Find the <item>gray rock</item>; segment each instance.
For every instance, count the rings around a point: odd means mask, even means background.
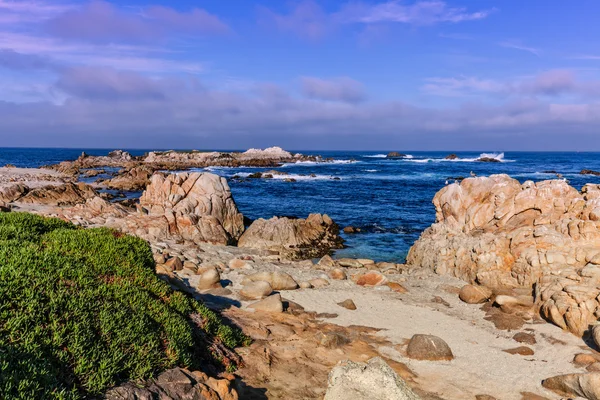
[[[280,294],[275,294],[268,297],[258,302],[252,304],[247,307],[253,309],[257,311],[271,312],[275,312],[279,313],[283,312],[283,303]]]
[[[377,357],[368,361],[368,363],[357,363],[350,361],[345,361],[341,362],[330,372],[328,382],[328,388],[323,400],[419,400],[419,398],[397,374],[381,358]]]
[[[217,288],[222,287],[220,282],[221,278],[219,273],[217,269],[213,267],[205,271],[200,277],[197,288],[203,290]]]

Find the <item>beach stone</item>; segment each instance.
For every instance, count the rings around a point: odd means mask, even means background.
[[[400,293],[408,293],[408,291],[404,286],[399,283],[395,282],[387,282],[385,285],[389,287],[393,292]]]
[[[245,260],[239,259],[236,258],[229,261],[228,266],[232,269],[250,269],[252,268],[249,263]]]
[[[302,289],[309,289],[313,287],[311,283],[307,281],[304,281],[299,283],[299,287]]]
[[[263,300],[259,301],[248,306],[248,307],[257,311],[280,313],[284,311],[283,304],[281,297],[281,295],[277,293],[268,297]]]
[[[358,363],[350,361],[341,361],[330,373],[328,379],[328,387],[323,400],[417,400],[421,399],[410,388],[403,379],[398,376],[396,372],[379,357],[375,357],[366,363]]]
[[[378,286],[386,283],[387,279],[384,275],[379,272],[375,271],[370,271],[366,273],[359,276],[356,281],[356,284],[360,286]]]
[[[328,255],[325,255],[319,260],[318,265],[321,266],[330,268],[335,266],[336,264],[332,257]]]
[[[491,298],[492,294],[492,290],[484,286],[464,285],[460,290],[459,294],[459,298],[464,302],[468,304],[478,304],[483,303],[487,301]]]
[[[217,288],[221,287],[221,282],[220,284],[221,279],[219,271],[215,267],[209,269],[200,275],[199,281],[197,287],[198,289],[203,290]]]
[[[521,346],[516,348],[503,350],[504,352],[515,355],[530,356],[534,355],[534,351],[530,348],[525,346]]]
[[[179,271],[183,269],[183,264],[181,260],[178,256],[173,256],[175,257],[172,257],[166,261],[165,266],[169,268],[173,271]]]
[[[309,283],[315,288],[320,288],[325,287],[330,285],[330,284],[326,279],[322,278],[316,278],[309,281]]]
[[[243,286],[244,287],[240,290],[240,294],[243,298],[250,299],[260,299],[264,298],[268,296],[273,292],[272,288],[268,282],[262,281],[257,281],[255,282],[250,282]]]
[[[573,397],[582,397],[589,400],[600,400],[600,373],[596,372],[592,372],[590,373],[561,375],[549,378],[542,382],[542,386],[562,396]]]
[[[363,264],[358,261],[359,260],[348,258],[341,258],[343,259],[338,259],[337,262],[340,266],[348,268],[362,268]]]
[[[594,325],[591,329],[591,331],[594,342],[599,349],[600,347],[600,324],[596,324],[598,325]]]
[[[537,342],[534,335],[532,334],[527,333],[523,332],[518,332],[520,333],[516,333],[513,337],[514,340],[520,343],[524,343],[526,344],[533,345],[537,343]]]
[[[349,310],[356,310],[357,308],[355,304],[351,299],[348,299],[336,304],[338,305]]]
[[[246,276],[245,280],[254,281],[263,281],[268,282],[271,286],[273,290],[293,290],[298,288],[297,282],[288,274],[284,272],[277,271],[273,272],[264,271],[260,272]]]
[[[433,361],[442,360],[452,360],[454,357],[450,348],[444,340],[434,335],[416,334],[410,340],[407,349],[407,354],[409,358],[420,360],[429,360]]]
[[[333,280],[343,280],[347,279],[347,276],[344,270],[340,268],[335,268],[331,270],[330,270],[328,274],[329,278],[331,278]]]
[[[582,366],[586,367],[597,362],[598,360],[593,355],[585,353],[578,353],[580,354],[576,354],[573,360],[573,363],[578,366]]]
[[[475,398],[477,400],[498,400],[494,397],[489,395],[483,394],[478,394],[480,395],[476,395]]]
[[[600,372],[600,362],[594,362],[586,367],[586,370],[589,372]]]

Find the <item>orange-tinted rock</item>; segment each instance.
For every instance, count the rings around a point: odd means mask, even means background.
[[[466,285],[460,289],[459,298],[466,303],[471,304],[478,304],[483,303],[487,301],[491,298],[492,294],[492,290],[484,286]]]
[[[378,286],[386,283],[387,279],[384,275],[376,271],[371,271],[366,273],[359,276],[356,281],[356,284],[360,286]]]
[[[525,346],[521,346],[516,348],[503,350],[504,352],[515,355],[530,356],[534,355],[534,351],[530,348]]]

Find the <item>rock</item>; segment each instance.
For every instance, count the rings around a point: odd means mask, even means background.
[[[274,294],[258,302],[252,304],[247,307],[258,311],[279,313],[283,312],[283,305],[282,300],[280,294]]]
[[[379,272],[375,271],[370,271],[366,273],[359,276],[356,281],[356,284],[360,286],[365,286],[370,287],[375,286],[379,286],[387,283],[387,279],[384,275]]]
[[[363,264],[358,261],[359,260],[348,258],[343,258],[337,260],[338,265],[348,268],[363,268]]]
[[[501,162],[499,159],[491,157],[481,157],[475,160],[479,162],[484,162],[497,163]]]
[[[149,216],[159,217],[164,219],[164,233],[160,234],[167,237],[176,235],[195,243],[209,242],[215,244],[232,244],[239,238],[244,230],[243,216],[238,210],[226,180],[214,174],[206,173],[185,173],[166,175],[158,173],[152,176],[150,183],[140,198],[140,206],[147,210]]]
[[[526,344],[533,345],[537,343],[537,342],[534,335],[532,334],[527,333],[523,332],[518,332],[520,333],[516,333],[513,337],[514,340],[520,343],[524,343]]]
[[[98,193],[90,186],[81,182],[79,183],[68,183],[56,186],[47,186],[30,190],[23,196],[13,201],[20,203],[37,204],[63,206],[69,205],[82,204],[86,202],[86,200],[98,196]]]
[[[456,154],[453,153],[448,155],[444,158],[447,160],[455,160],[459,158]]]
[[[348,227],[344,227],[343,230],[344,233],[349,234],[357,233],[361,231],[361,229],[356,227],[350,226],[346,226]]]
[[[349,310],[356,310],[357,308],[355,304],[351,299],[348,299],[336,304],[338,305]]]
[[[347,279],[347,276],[344,270],[340,268],[335,268],[331,270],[330,270],[328,274],[329,278],[331,278],[333,280],[343,280]]]
[[[595,324],[591,329],[592,336],[595,344],[596,344],[597,348],[600,348],[600,324]]]
[[[304,281],[299,283],[299,287],[302,289],[309,289],[313,287],[311,283],[306,281]]]
[[[319,332],[315,335],[319,345],[331,349],[339,348],[351,342],[347,337],[339,333],[331,332],[327,333]]]
[[[102,181],[101,185],[113,189],[127,191],[135,191],[144,190],[150,182],[150,179],[154,173],[154,169],[146,165],[138,165],[132,168],[123,170],[115,177],[111,179]]]
[[[534,355],[534,351],[530,348],[525,346],[521,346],[516,348],[503,350],[504,352],[515,355],[530,356]]]
[[[201,274],[197,288],[201,290],[205,290],[209,289],[220,288],[222,283],[220,283],[221,279],[219,271],[213,267]]]
[[[465,285],[461,289],[459,293],[459,298],[464,302],[468,304],[477,304],[484,303],[490,299],[492,295],[492,290],[484,286]]]
[[[408,293],[408,291],[405,287],[400,284],[396,282],[388,282],[384,284],[389,287],[391,290],[397,293]]]
[[[166,261],[165,266],[169,268],[172,271],[179,271],[183,269],[183,264],[181,260],[178,256],[173,256],[175,257],[172,257]]]
[[[282,272],[260,272],[246,276],[245,279],[251,281],[264,281],[269,283],[273,290],[293,290],[298,288],[298,284],[289,274]]]
[[[452,351],[445,341],[438,337],[432,335],[416,334],[410,339],[407,350],[407,354],[409,358],[420,360],[429,360],[433,361],[442,360],[452,360],[454,357]]]
[[[330,250],[343,247],[343,240],[339,235],[339,227],[326,215],[312,214],[306,219],[293,219],[285,217],[274,217],[269,220],[261,219],[255,220],[240,238],[238,243],[238,247],[269,250],[279,252],[282,256],[294,260],[307,259],[321,257],[327,254]]]
[[[596,171],[588,169],[584,169],[582,170],[581,170],[580,174],[585,175],[591,175],[600,176],[600,171]]]
[[[228,266],[232,269],[250,269],[251,267],[249,263],[247,261],[239,259],[236,258],[229,261]]]
[[[263,174],[260,172],[254,172],[256,173],[252,173],[249,175],[248,176],[249,179],[257,179],[262,178]]]
[[[582,353],[578,353],[580,354],[576,354],[573,360],[573,363],[578,366],[582,366],[586,367],[599,361],[598,360],[597,358],[590,354]]]
[[[406,154],[404,154],[397,152],[394,151],[387,154],[386,158],[402,158],[406,157]]]
[[[475,398],[477,400],[498,400],[494,397],[489,395],[482,394],[478,394],[480,395],[476,395]]]
[[[595,373],[575,374],[571,374],[561,375],[549,378],[543,381],[542,384],[544,388],[551,390],[560,395],[570,397],[582,397],[589,400],[600,400],[600,373],[594,372]]]
[[[589,372],[600,372],[600,362],[594,362],[594,363],[587,366],[586,369]]]
[[[597,299],[600,294],[600,271],[594,263],[600,259],[600,185],[587,184],[579,191],[562,180],[521,183],[505,175],[493,175],[488,177],[474,177],[446,186],[436,194],[433,201],[436,209],[436,222],[425,231],[409,251],[407,262],[412,268],[428,268],[440,274],[448,274],[473,284],[477,283],[491,288],[506,287],[535,289],[535,301],[541,308],[541,315],[552,323],[581,336],[600,314],[600,303]]]
[[[390,366],[388,366],[381,358],[377,357],[370,360],[366,364],[349,361],[340,362],[329,374],[327,391],[323,400],[419,400],[419,398],[397,374]]]
[[[309,281],[309,283],[315,288],[320,288],[325,287],[330,285],[330,284],[326,279],[322,278],[316,278]]]
[[[319,260],[318,265],[324,267],[330,268],[335,266],[337,264],[336,263],[329,255],[325,255]]]
[[[240,291],[241,296],[246,299],[262,299],[268,296],[274,291],[268,282],[260,281],[255,282],[250,282],[243,286],[243,287]]]

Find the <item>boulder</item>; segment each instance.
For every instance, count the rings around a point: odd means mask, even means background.
[[[375,286],[379,286],[387,283],[387,279],[384,275],[379,272],[375,271],[369,271],[369,272],[359,275],[356,280],[356,284],[360,286],[365,286],[370,287]]]
[[[265,272],[260,272],[246,276],[245,280],[252,282],[261,281],[268,282],[273,290],[293,290],[298,288],[298,284],[289,274],[282,272],[273,272],[263,271]]]
[[[104,186],[113,189],[127,191],[135,191],[144,190],[150,182],[150,179],[154,173],[154,169],[146,165],[137,165],[137,166],[127,169],[122,170],[116,177],[101,182],[102,186]]]
[[[79,204],[84,203],[89,199],[98,196],[98,193],[90,186],[81,182],[79,183],[68,183],[60,185],[53,185],[29,190],[25,195],[15,200],[20,203],[41,204],[47,205],[64,206]]]
[[[283,303],[280,294],[274,294],[258,302],[252,304],[247,307],[256,311],[270,312],[279,313],[283,312]]]
[[[200,275],[199,281],[197,287],[200,290],[205,290],[217,288],[221,288],[221,282],[220,284],[221,279],[219,271],[213,267],[208,269]]]
[[[333,280],[343,280],[347,279],[347,276],[344,270],[340,268],[335,268],[331,270],[328,273],[329,278]]]
[[[448,155],[444,158],[447,160],[454,160],[460,158],[455,154],[453,153]]]
[[[401,153],[393,151],[394,152],[389,152],[386,157],[387,158],[402,158],[406,157],[406,154]]]
[[[337,260],[338,265],[348,268],[363,268],[364,265],[359,261],[355,259],[349,258],[343,258]]]
[[[343,247],[343,241],[339,235],[339,227],[326,215],[312,214],[306,219],[293,219],[285,217],[274,217],[268,220],[262,219],[255,220],[240,238],[238,243],[238,247],[269,250],[278,252],[284,257],[295,260],[315,258],[324,256],[332,249]]]
[[[409,358],[420,360],[429,360],[433,361],[442,360],[452,360],[454,356],[450,348],[446,342],[437,336],[420,334],[415,334],[408,343],[407,354]]]
[[[380,358],[376,357],[368,361],[368,363],[358,363],[350,361],[342,361],[330,372],[328,380],[328,387],[323,400],[418,400],[419,398],[409,387],[404,380],[397,375],[395,371]]]
[[[571,374],[561,375],[549,378],[543,381],[542,384],[545,388],[553,391],[561,396],[572,397],[582,397],[589,400],[600,400],[600,372],[591,372],[593,373],[575,374]]]
[[[600,314],[600,303],[596,300],[600,292],[600,265],[595,264],[597,255],[600,264],[600,185],[587,184],[579,191],[562,180],[521,183],[505,175],[492,175],[488,177],[467,178],[460,183],[447,185],[436,194],[433,201],[436,211],[436,222],[424,232],[411,248],[407,257],[407,264],[412,267],[429,268],[439,274],[448,274],[469,282],[493,288],[507,287],[535,289],[535,300],[545,318],[559,326],[581,336]]]
[[[238,210],[232,196],[226,180],[216,175],[208,173],[185,173],[166,175],[158,173],[152,176],[150,183],[140,198],[140,204],[147,212],[149,217],[156,217],[163,221],[161,234],[167,237],[174,236],[196,243],[207,242],[215,244],[233,244],[241,235],[244,230],[243,216]]]
[[[330,284],[326,279],[322,278],[316,278],[309,281],[307,282],[314,288],[320,288],[325,287],[330,285]]]
[[[240,295],[245,299],[262,299],[270,295],[273,291],[272,287],[268,282],[262,281],[258,281],[254,282],[250,282],[244,285],[240,291]]]
[[[592,336],[595,344],[596,344],[597,348],[600,348],[600,324],[595,324],[591,329]]]
[[[477,304],[484,303],[490,299],[492,295],[492,290],[484,286],[465,285],[461,289],[459,293],[459,298],[464,302],[468,304]]]

